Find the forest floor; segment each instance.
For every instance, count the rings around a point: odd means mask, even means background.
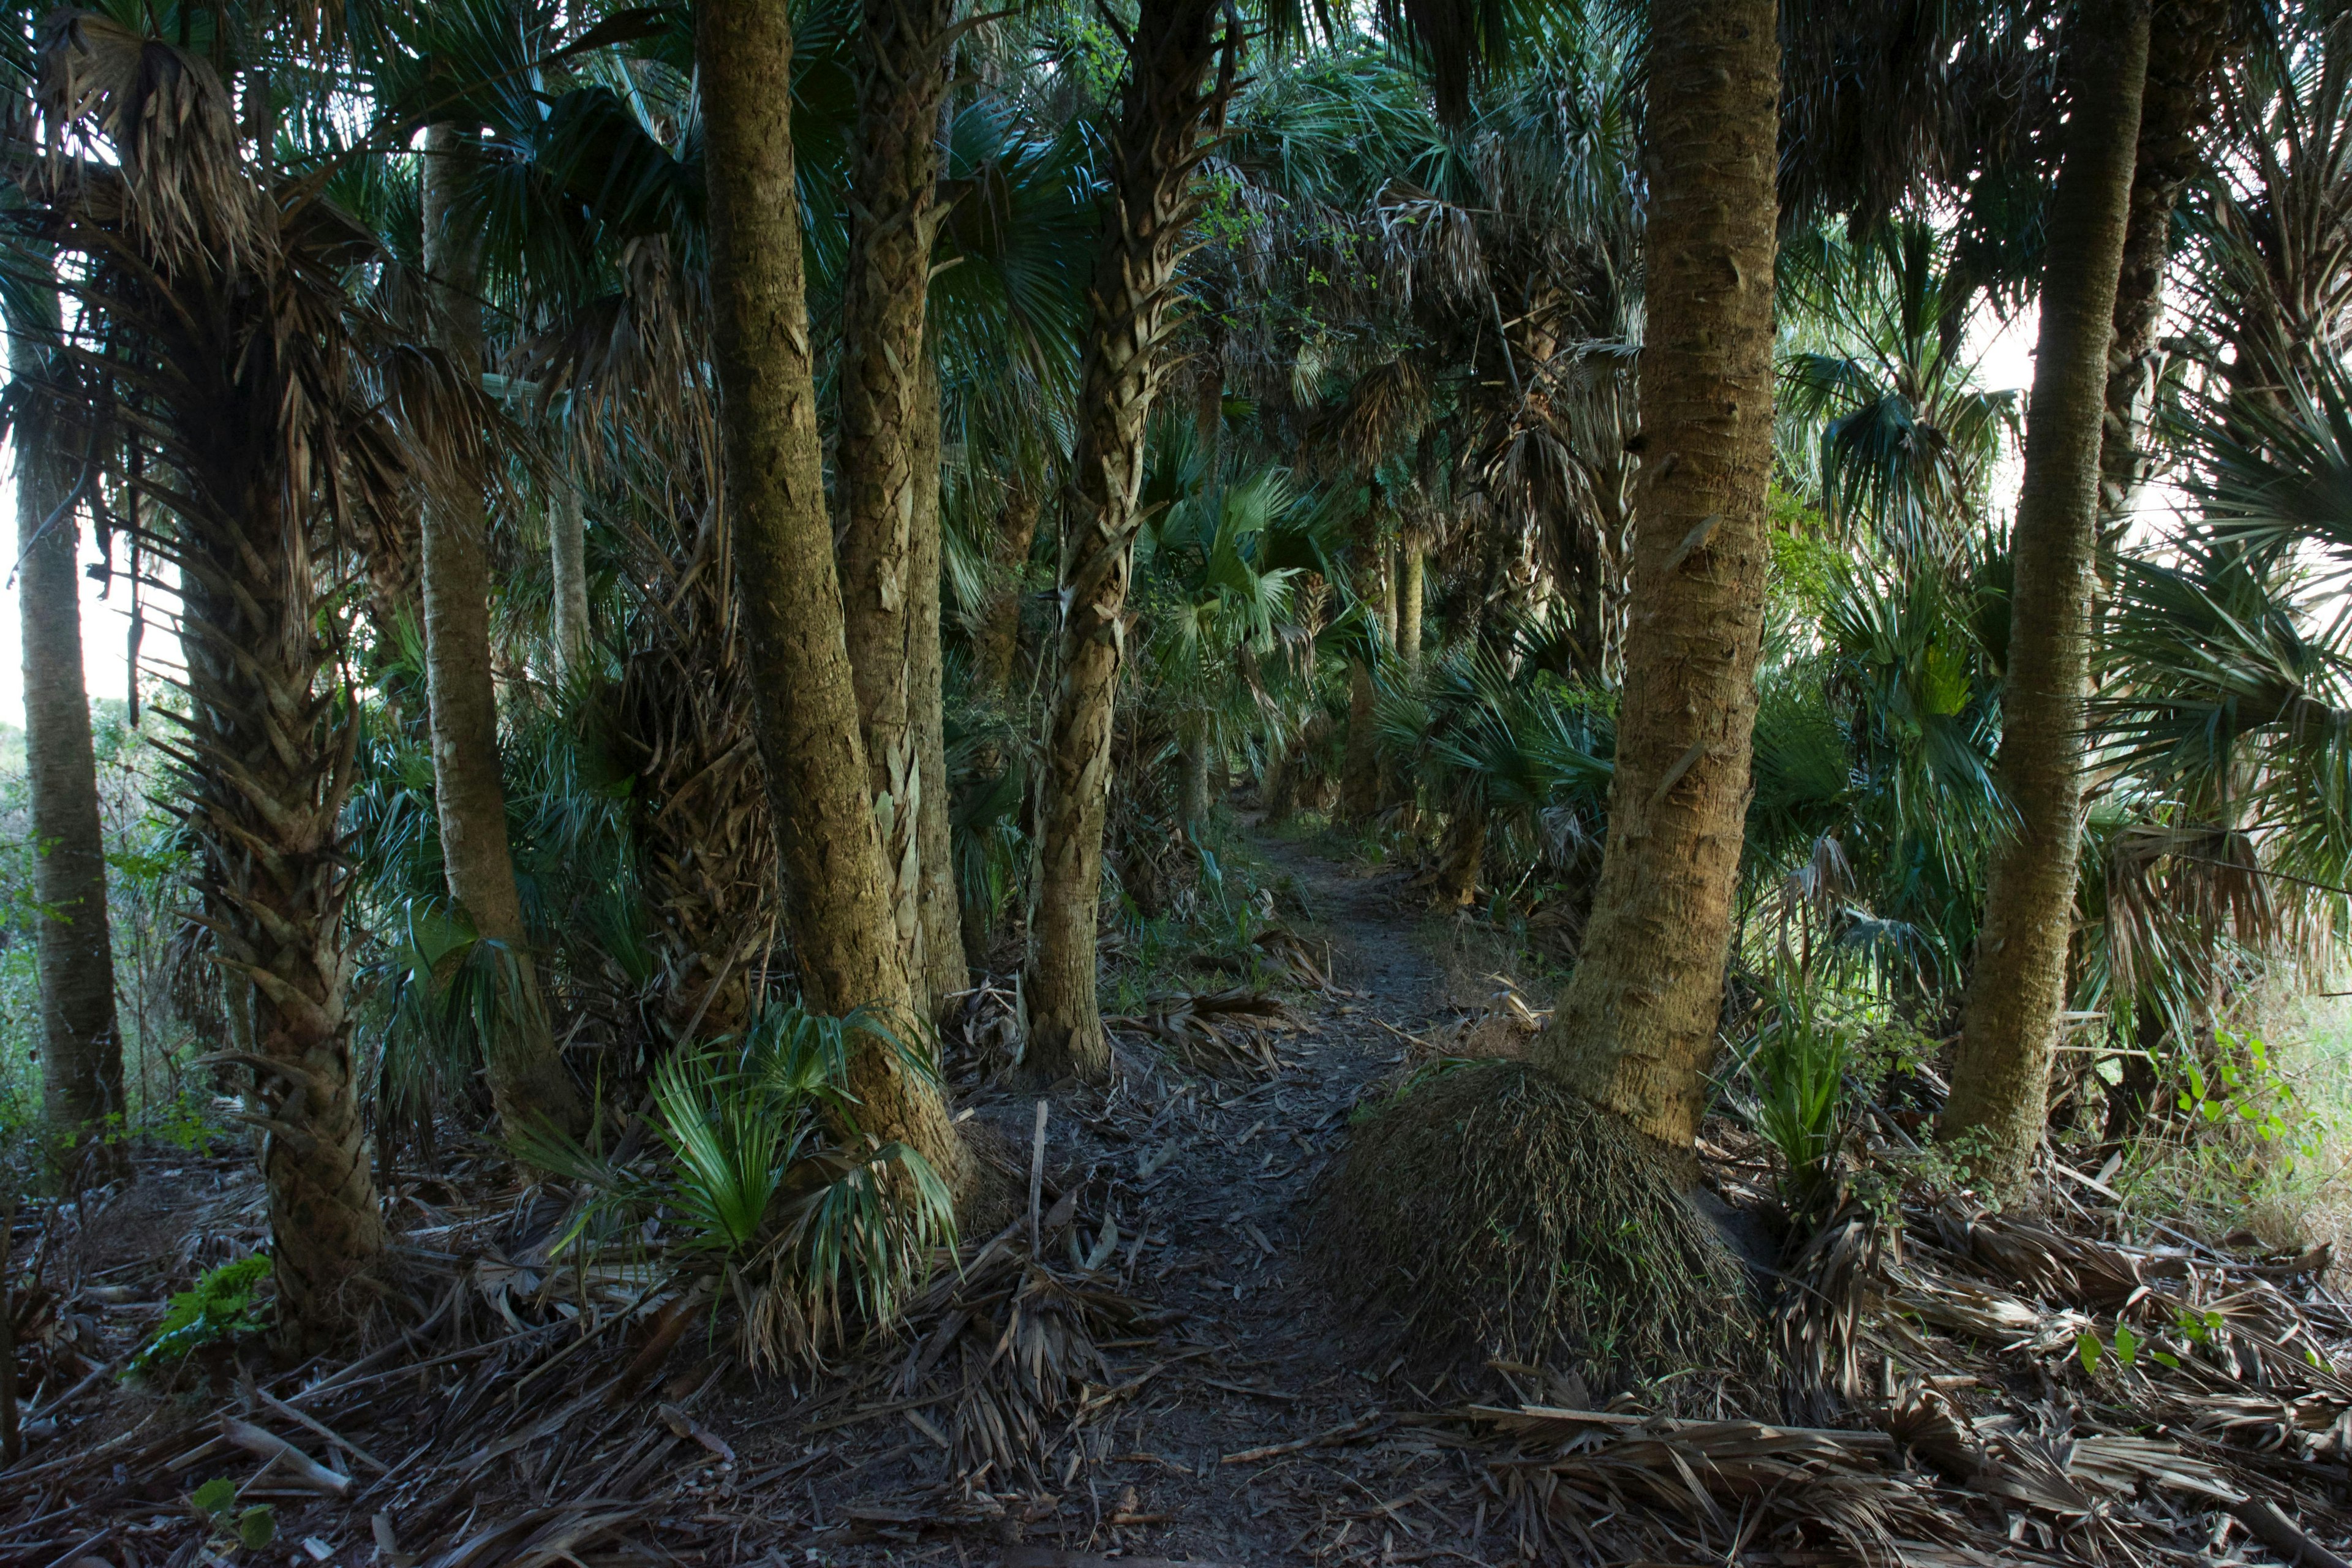
[[[2326,1284],[2326,1254],[2243,1258],[2185,1236],[2126,1233],[2086,1174],[2059,1172],[2043,1217],[1990,1215],[1952,1194],[1906,1187],[1898,1241],[1862,1211],[1800,1261],[1814,1296],[1855,1303],[1814,1323],[1853,1374],[1812,1427],[1648,1416],[1635,1398],[1585,1411],[1573,1385],[1495,1366],[1421,1386],[1377,1352],[1307,1256],[1315,1186],[1360,1106],[1431,1056],[1507,1054],[1528,1019],[1512,999],[1480,1006],[1476,932],[1455,943],[1425,918],[1403,875],[1340,865],[1314,846],[1253,833],[1249,847],[1286,879],[1282,909],[1302,917],[1243,984],[1200,991],[1195,973],[1150,977],[1157,1002],[1118,1025],[1118,1069],[1108,1087],[1023,1093],[989,1065],[1003,1000],[975,997],[950,1067],[1002,1197],[1001,1232],[968,1237],[962,1266],[912,1303],[905,1333],[816,1370],[748,1370],[734,1324],[650,1259],[569,1262],[551,1252],[566,1203],[512,1183],[496,1158],[388,1183],[408,1324],[357,1363],[273,1363],[256,1341],[208,1352],[161,1387],[119,1389],[111,1374],[192,1275],[266,1240],[267,1209],[247,1153],[143,1153],[139,1183],[41,1233],[44,1289],[17,1302],[16,1322],[41,1343],[30,1452],[0,1483],[0,1564],[79,1568],[261,1563],[438,1568],[630,1563],[1335,1568],[1433,1562],[1816,1563],[2307,1563],[2341,1568],[2318,1542],[2352,1537],[2352,1309]],[[1710,1124],[1708,1182],[1735,1205],[1761,1203],[1771,1167],[1732,1127]],[[235,1539],[265,1509],[268,1545]],[[1270,966],[1298,982],[1265,992]]]

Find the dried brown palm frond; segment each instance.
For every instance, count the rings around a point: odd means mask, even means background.
[[[1277,1035],[1305,1028],[1308,1021],[1292,1006],[1263,991],[1245,986],[1160,1000],[1145,1016],[1122,1016],[1105,1019],[1108,1026],[1151,1035],[1189,1068],[1213,1073],[1237,1071],[1270,1077],[1282,1068],[1273,1043]]]
[[[1665,1510],[1697,1535],[1675,1542],[1686,1552],[1737,1557],[1752,1543],[1770,1539],[1784,1551],[1830,1552],[1826,1560],[1892,1564],[1916,1561],[1915,1543],[1994,1547],[2000,1540],[1942,1501],[1921,1478],[1898,1471],[1895,1446],[1884,1434],[1774,1426],[1749,1421],[1687,1421],[1527,1407],[1517,1410],[1477,1408],[1466,1413],[1512,1441],[1513,1451],[1488,1461],[1488,1471],[1521,1511],[1523,1538],[1544,1542],[1566,1534],[1599,1556],[1609,1525],[1635,1539],[1664,1525],[1655,1513]]]
[[[1901,1230],[1873,1205],[1849,1199],[1815,1232],[1783,1271],[1781,1309],[1773,1324],[1787,1409],[1796,1418],[1821,1423],[1864,1396],[1862,1325],[1877,1304],[1887,1265],[1902,1258]]]
[[[117,219],[119,238],[127,251],[170,264],[207,259],[230,273],[274,250],[280,221],[243,162],[235,107],[212,62],[99,14],[60,7],[43,23],[36,44],[41,69],[35,91],[41,109],[47,154],[38,169],[46,195],[63,204],[87,198],[81,184],[95,177]]]
[[[1112,1259],[1119,1235],[1108,1223],[1090,1240],[1073,1229],[1078,1205],[1073,1189],[1039,1221],[1019,1220],[982,1247],[957,1270],[942,1272],[929,1291],[910,1305],[906,1320],[914,1342],[898,1379],[897,1396],[924,1401],[960,1477],[1042,1479],[1055,1449],[1074,1433],[1132,1394],[1140,1384],[1121,1384],[1101,1344],[1149,1329],[1150,1309],[1119,1291],[1105,1268]],[[1050,1255],[1069,1237],[1070,1265],[1057,1265]],[[1031,1253],[1033,1233],[1044,1255]]]

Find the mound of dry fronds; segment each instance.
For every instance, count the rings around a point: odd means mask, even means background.
[[[1759,1369],[1758,1321],[1743,1268],[1654,1152],[1623,1126],[1520,1062],[1500,1061],[1448,1068],[1412,1087],[1360,1126],[1320,1188],[1314,1229],[1316,1257],[1339,1300],[1361,1303],[1395,1335],[1399,1349],[1431,1365],[1493,1355],[1574,1370],[1596,1389],[1681,1367],[1743,1380]]]

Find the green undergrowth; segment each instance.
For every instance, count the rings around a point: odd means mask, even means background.
[[[1759,1373],[1761,1334],[1744,1267],[1691,1204],[1662,1158],[1620,1120],[1600,1112],[1526,1063],[1495,1060],[1430,1074],[1358,1126],[1316,1196],[1315,1259],[1337,1298],[1361,1311],[1366,1327],[1423,1371],[1436,1372],[1497,1358],[1573,1371],[1599,1395],[1693,1366],[1743,1384]]]

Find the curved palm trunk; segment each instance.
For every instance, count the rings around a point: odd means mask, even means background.
[[[1206,121],[1227,89],[1204,89],[1216,42],[1217,0],[1143,0],[1129,50],[1129,68],[1109,153],[1112,175],[1092,285],[1093,312],[1083,371],[1077,440],[1065,497],[1059,667],[1045,761],[1025,990],[1032,1030],[1027,1059],[1038,1076],[1099,1078],[1110,1065],[1097,995],[1097,937],[1108,795],[1112,772],[1112,719],[1149,416],[1162,373],[1177,262],[1193,205],[1190,189]]]
[[[486,1075],[500,1123],[510,1131],[541,1119],[571,1133],[584,1129],[587,1109],[562,1064],[531,956],[508,840],[488,634],[487,521],[478,482],[449,486],[424,510],[422,588],[436,807],[448,889],[481,936],[502,946],[510,963],[504,1016],[486,1044]],[[427,130],[423,185],[424,244],[436,342],[460,375],[478,379],[481,368],[478,235],[461,234],[447,216],[461,139],[454,128],[442,124]]]
[[[923,697],[914,684],[927,624],[935,646],[938,616],[936,437],[930,446],[931,472],[921,473],[923,430],[938,422],[936,377],[924,374],[927,289],[936,226],[946,210],[937,204],[938,132],[953,0],[866,0],[857,37],[858,102],[835,456],[840,573],[847,648],[902,960],[926,1016],[929,979],[921,861]],[[920,568],[927,552],[933,563],[928,579]]]
[[[794,183],[790,92],[791,25],[785,8],[758,0],[707,0],[697,7],[697,47],[709,153],[714,356],[719,380],[730,531],[753,677],[760,750],[765,762],[784,875],[787,923],[808,1005],[835,1014],[867,1006],[904,1032],[919,1029],[885,874],[845,641],[844,611],[824,495]],[[852,1059],[849,1082],[864,1131],[915,1147],[960,1191],[966,1173],[961,1146],[935,1081],[905,1070],[890,1051],[868,1045]]]
[[[2079,852],[2101,434],[2116,287],[2128,221],[2150,23],[2145,0],[2107,0],[2077,13],[2071,42],[2075,95],[2063,166],[2053,195],[2035,374],[2027,419],[2026,466],[2012,542],[2014,584],[1998,773],[2016,815],[2016,830],[1995,848],[1952,1092],[1939,1124],[1939,1137],[1967,1142],[1970,1164],[1990,1190],[2006,1196],[2021,1189],[2045,1120],[2049,1072],[2065,995],[2065,969]]]
[[[1553,1020],[1532,1052],[1536,1062],[1683,1160],[1691,1156],[1714,1045],[1742,842],[1768,554],[1766,502],[1771,456],[1778,59],[1772,0],[1662,0],[1653,8],[1649,139],[1652,174],[1645,268],[1649,319],[1638,372],[1646,442],[1633,580],[1638,607],[1629,637],[1609,838],[1580,960]]]
[[[102,1179],[121,1166],[117,1145],[101,1141],[108,1121],[125,1111],[121,1051],[116,1015],[102,829],[97,797],[90,715],[84,683],[77,552],[79,522],[73,505],[80,465],[37,392],[18,413],[16,426],[19,589],[31,827],[38,851],[33,868],[38,923],[39,1028],[44,1112],[58,1172],[75,1184]],[[21,387],[46,373],[42,356],[19,331],[11,354]]]

